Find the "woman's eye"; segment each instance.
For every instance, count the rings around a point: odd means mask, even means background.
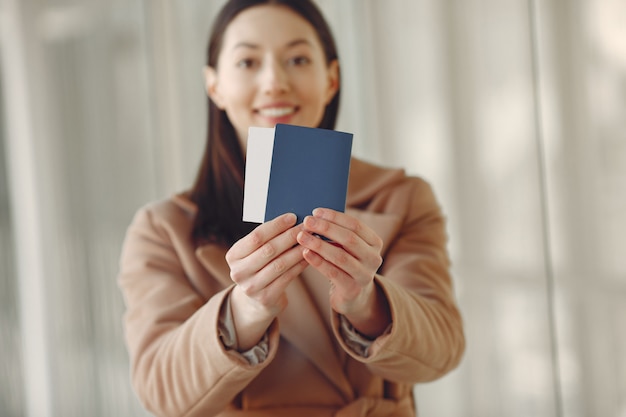
[[[238,68],[247,69],[255,67],[256,63],[255,59],[250,58],[246,58],[238,61],[236,65]]]
[[[292,58],[291,57],[288,61],[289,65],[299,66],[308,65],[311,61],[308,57],[304,56],[297,56]]]

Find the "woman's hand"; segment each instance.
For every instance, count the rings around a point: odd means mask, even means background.
[[[330,280],[331,286],[330,300],[333,310],[345,316],[358,331],[366,336],[374,338],[382,333],[391,321],[390,310],[385,296],[382,291],[374,282],[374,277],[382,262],[381,252],[382,248],[382,240],[374,231],[354,217],[329,209],[319,208],[314,210],[312,216],[307,216],[303,223],[304,229],[298,233],[297,240],[304,249],[302,253],[307,262]],[[323,236],[331,241],[324,240],[314,235]]]
[[[303,259],[302,248],[298,246],[296,238],[302,226],[294,227],[297,217],[289,212],[261,225],[234,244],[226,254],[226,260],[230,268],[232,280],[237,284],[231,295],[231,307],[240,350],[246,350],[258,343],[272,321],[288,305],[285,290],[289,283],[303,271],[309,264]]]

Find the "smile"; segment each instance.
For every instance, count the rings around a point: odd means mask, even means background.
[[[267,108],[259,109],[258,112],[261,116],[268,117],[276,118],[286,116],[295,113],[296,109],[295,107],[271,107]]]

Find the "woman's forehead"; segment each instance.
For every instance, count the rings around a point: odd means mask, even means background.
[[[223,49],[234,49],[242,46],[251,47],[288,47],[298,44],[307,44],[312,47],[321,46],[316,31],[310,23],[296,12],[285,6],[275,5],[262,5],[248,8],[237,15],[227,27],[224,36]]]

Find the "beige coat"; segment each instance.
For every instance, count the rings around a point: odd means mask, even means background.
[[[328,281],[310,267],[288,287],[288,307],[269,328],[269,357],[259,365],[250,365],[236,352],[225,349],[218,335],[218,312],[233,286],[224,257],[227,249],[211,244],[195,248],[189,237],[196,207],[183,195],[146,206],[138,212],[128,230],[122,253],[119,280],[127,308],[124,320],[127,345],[131,357],[133,385],[142,403],[157,416],[292,416],[296,417],[319,416],[355,417],[412,416],[415,412],[412,390],[414,384],[439,378],[455,367],[461,359],[464,348],[462,321],[455,302],[449,270],[444,219],[429,185],[420,179],[408,177],[400,170],[382,169],[353,158],[351,167],[347,211],[373,228],[384,241],[384,262],[376,279],[389,300],[393,324],[390,332],[374,341],[367,359],[353,352],[340,337],[338,316],[329,309]]]

